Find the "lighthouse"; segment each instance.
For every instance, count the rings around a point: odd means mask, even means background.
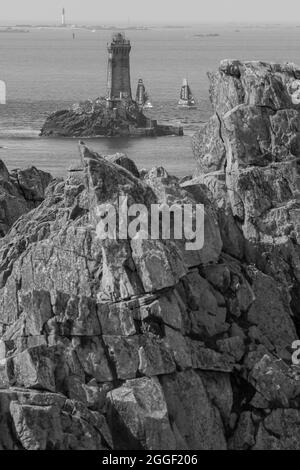
[[[66,26],[65,15],[65,10],[63,7],[62,12],[62,19],[61,23],[62,27],[65,27]]]
[[[124,34],[118,33],[113,36],[111,43],[108,46],[108,58],[107,81],[107,107],[113,107],[115,101],[119,101],[123,99],[132,99],[130,79],[130,57],[131,46],[130,41],[125,38]]]

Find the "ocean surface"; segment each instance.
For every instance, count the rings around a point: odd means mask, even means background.
[[[220,59],[262,60],[280,62],[292,61],[300,65],[300,25],[239,25],[235,24],[217,25],[210,24],[181,28],[156,28],[126,31],[126,35],[132,42],[131,65],[132,90],[135,95],[138,78],[143,78],[155,109],[145,112],[159,121],[183,124],[185,137],[90,139],[87,144],[104,155],[122,151],[135,161],[140,169],[161,165],[173,174],[180,175],[192,174],[195,166],[191,149],[191,137],[201,123],[206,121],[211,113],[208,91],[207,71],[217,69]],[[54,176],[64,176],[71,165],[78,162],[77,140],[72,139],[40,138],[39,131],[43,122],[49,113],[78,101],[105,95],[107,52],[106,48],[113,32],[63,29],[33,29],[28,33],[0,33],[0,79],[5,80],[7,85],[7,105],[0,105],[0,156],[10,169],[32,165],[51,172]],[[198,104],[197,109],[186,110],[176,107],[183,76],[187,77]]]

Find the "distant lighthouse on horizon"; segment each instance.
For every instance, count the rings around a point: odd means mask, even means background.
[[[62,11],[62,19],[61,24],[63,27],[66,26],[65,15],[65,8],[63,8]]]

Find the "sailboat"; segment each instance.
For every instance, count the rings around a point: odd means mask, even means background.
[[[147,109],[153,108],[153,106],[151,102],[150,101],[148,93],[147,93],[142,79],[139,79],[138,82],[137,90],[136,95],[136,101],[140,108]]]
[[[190,87],[188,83],[187,79],[183,79],[183,82],[180,93],[180,98],[178,102],[178,105],[184,107],[195,107],[196,103],[191,91]]]

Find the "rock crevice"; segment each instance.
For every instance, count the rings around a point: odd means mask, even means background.
[[[298,119],[297,84],[300,73],[294,66],[227,61],[222,63],[218,72],[211,75],[211,96],[215,114],[194,136],[194,150],[198,168],[196,176],[183,181],[171,176],[162,168],[139,172],[133,162],[123,155],[109,157],[97,154],[81,143],[81,166],[71,169],[65,181],[52,180],[33,200],[32,185],[28,183],[21,197],[40,202],[22,212],[21,217],[9,224],[0,245],[0,449],[152,449],[156,450],[215,449],[299,449],[300,368],[292,363],[292,344],[299,335],[299,267],[298,150]],[[201,250],[188,252],[180,240],[101,240],[97,235],[97,206],[110,203],[118,208],[119,196],[126,196],[130,204],[205,204],[205,243]],[[3,186],[13,178],[2,165]]]

